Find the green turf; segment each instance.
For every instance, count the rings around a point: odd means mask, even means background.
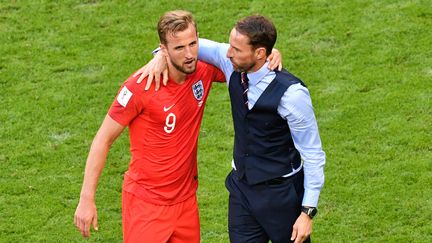
[[[262,13],[274,21],[278,30],[277,48],[283,53],[285,67],[305,81],[311,92],[324,148],[327,154],[326,181],[319,203],[319,213],[314,224],[313,242],[432,242],[432,186],[432,47],[432,1],[277,1],[89,1],[0,1],[0,242],[81,242],[81,237],[73,225],[73,214],[78,201],[84,165],[90,144],[121,83],[135,70],[151,58],[150,52],[158,43],[155,24],[164,11],[181,8],[191,11],[196,15],[200,36],[226,42],[231,26],[240,18],[253,13]],[[228,98],[225,85],[215,85],[208,101],[200,136],[199,153],[200,187],[198,191],[203,242],[227,242],[227,193],[224,187],[224,179],[230,168],[233,135]],[[100,230],[93,233],[89,242],[121,242],[121,192],[122,176],[129,162],[128,137],[125,132],[112,148],[97,193]]]

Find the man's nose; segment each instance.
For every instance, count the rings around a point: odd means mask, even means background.
[[[230,46],[227,51],[227,55],[226,53],[227,58],[232,58],[232,49]]]

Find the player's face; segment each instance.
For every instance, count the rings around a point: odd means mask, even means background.
[[[195,27],[193,25],[189,25],[189,26],[186,30],[177,32],[175,34],[171,33],[167,33],[166,39],[167,41],[166,45],[162,44],[162,47],[164,47],[167,55],[168,55],[170,64],[179,71],[188,74],[192,73],[196,70],[198,51],[198,38]]]
[[[231,61],[233,65],[235,71],[240,72],[246,72],[254,68],[256,64],[256,53],[252,46],[249,43],[249,39],[247,36],[240,33],[234,28],[233,28],[230,34],[229,40],[230,46],[227,52],[227,56]]]

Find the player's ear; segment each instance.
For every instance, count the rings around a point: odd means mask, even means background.
[[[159,45],[160,51],[161,51],[163,55],[167,55],[167,48],[165,44],[160,43]]]

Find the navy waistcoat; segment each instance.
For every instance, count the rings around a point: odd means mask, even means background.
[[[251,110],[247,109],[244,104],[242,95],[243,89],[240,83],[240,73],[234,71],[230,78],[229,90],[231,101],[231,106],[235,132],[233,156],[237,173],[240,179],[244,179],[248,184],[253,185],[288,174],[300,166],[301,162],[300,154],[294,146],[290,131],[287,122],[278,114],[277,109],[281,99],[288,87],[293,84],[300,83],[305,86],[303,82],[285,70],[276,73],[276,77],[263,92]]]

